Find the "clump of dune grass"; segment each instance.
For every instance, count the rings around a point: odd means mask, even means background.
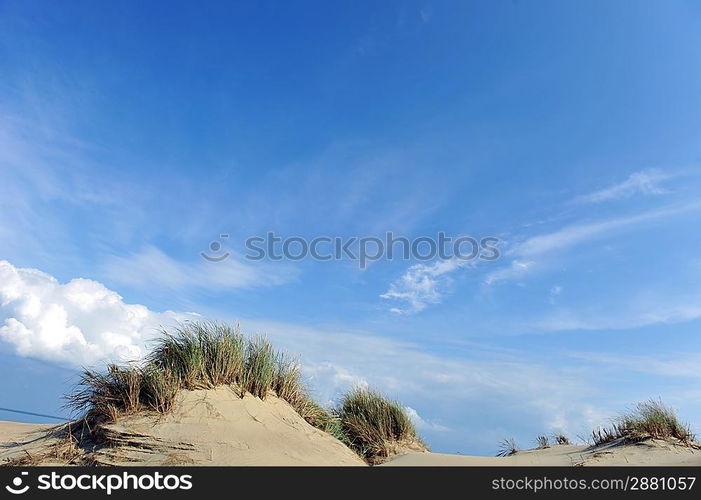
[[[162,371],[153,365],[139,366],[134,365],[120,366],[111,363],[104,374],[90,369],[84,371],[75,390],[65,397],[67,402],[66,406],[81,414],[83,419],[89,423],[114,422],[119,415],[132,414],[145,409],[165,413],[171,409],[179,388],[177,379],[168,371]]]
[[[297,361],[283,353],[275,351],[269,342],[261,337],[247,339],[235,328],[223,324],[207,322],[188,322],[161,333],[143,364],[108,365],[105,371],[85,369],[74,391],[66,396],[66,406],[79,415],[81,420],[90,428],[96,425],[114,422],[121,416],[147,411],[165,414],[173,409],[179,390],[209,389],[224,385],[232,387],[243,397],[248,393],[263,400],[271,392],[289,403],[308,423],[346,442],[339,418],[316,403],[311,399],[303,382]]]
[[[413,424],[401,404],[372,391],[357,389],[345,395],[337,409],[329,411],[312,400],[302,380],[299,364],[295,359],[275,350],[267,340],[261,337],[247,339],[237,329],[222,324],[206,322],[188,322],[161,333],[143,364],[108,365],[106,372],[85,370],[75,390],[66,397],[68,407],[79,414],[89,429],[99,424],[115,422],[120,416],[146,411],[164,414],[172,410],[180,390],[210,389],[223,385],[231,386],[242,398],[247,394],[263,399],[272,393],[289,403],[299,415],[311,425],[332,435],[349,446],[370,463],[375,463],[391,455],[396,448],[407,443],[426,450],[416,433]]]
[[[284,369],[278,366],[279,357],[270,344],[263,338],[259,337],[248,342],[246,352],[246,362],[242,382],[243,388],[255,396],[264,399],[272,388],[279,370]]]
[[[507,438],[499,443],[498,451],[496,457],[506,457],[514,455],[520,450],[518,446],[513,438]]]
[[[557,445],[570,445],[571,443],[570,439],[564,434],[562,433],[556,433],[552,436],[554,441]]]
[[[265,338],[246,339],[237,329],[222,324],[207,322],[188,322],[161,333],[144,364],[108,365],[106,372],[85,369],[75,390],[67,396],[67,406],[91,422],[114,422],[119,415],[132,414],[144,410],[166,413],[172,409],[179,390],[207,389],[225,385],[235,388],[242,397],[247,393],[263,399],[272,391],[290,404],[310,423],[315,422],[323,428],[329,427],[333,417],[325,410],[312,402],[302,381],[298,364],[283,353],[277,353]]]
[[[227,325],[211,322],[188,322],[167,331],[162,331],[148,358],[149,363],[174,377],[182,388],[191,389],[212,388],[221,385],[240,384],[245,374],[247,341],[238,330]]]
[[[549,438],[545,435],[541,435],[536,438],[537,449],[545,449],[550,447]]]
[[[596,446],[621,439],[628,441],[637,441],[650,438],[657,439],[674,439],[685,445],[690,445],[695,441],[695,437],[687,424],[680,422],[674,409],[665,405],[661,400],[650,399],[644,402],[638,403],[635,408],[617,417],[611,426],[593,429],[591,439]]]
[[[399,446],[424,446],[419,439],[414,426],[404,407],[399,402],[391,400],[372,390],[357,388],[344,395],[337,411],[341,432],[346,443],[370,463],[378,463],[390,456]]]

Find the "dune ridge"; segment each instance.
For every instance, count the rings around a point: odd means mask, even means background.
[[[675,411],[658,400],[645,401],[613,420],[611,426],[594,429],[587,445],[574,446],[564,434],[537,436],[537,449],[521,451],[512,438],[502,441],[497,458],[429,453],[402,404],[368,388],[356,388],[345,394],[336,408],[326,409],[314,402],[302,382],[298,365],[261,338],[246,339],[235,329],[216,323],[187,323],[159,338],[152,353],[142,364],[109,365],[106,372],[86,370],[77,388],[67,396],[69,406],[78,411],[78,417],[70,423],[57,426],[0,422],[0,465],[304,465],[359,466],[365,465],[412,466],[552,465],[561,466],[605,465],[701,465],[701,447],[688,425],[678,420]]]

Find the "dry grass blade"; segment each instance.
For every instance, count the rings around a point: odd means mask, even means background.
[[[500,442],[496,457],[507,457],[516,454],[519,450],[518,446],[513,438],[507,438]]]
[[[541,435],[536,438],[536,442],[538,450],[539,449],[545,449],[550,447],[549,439],[546,435]]]

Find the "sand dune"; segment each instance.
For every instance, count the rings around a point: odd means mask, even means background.
[[[297,465],[361,466],[366,464],[354,452],[332,436],[308,424],[287,402],[272,395],[263,400],[247,394],[243,399],[227,385],[214,389],[179,392],[174,410],[164,415],[155,413],[121,416],[117,423],[101,425],[96,433],[102,440],[82,444],[82,448],[72,446],[49,425],[0,422],[0,463],[23,460],[25,464],[167,465]],[[382,466],[585,466],[632,465],[701,466],[701,445],[686,446],[671,441],[647,439],[631,444],[620,439],[598,447],[570,445],[554,445],[548,448],[522,451],[508,457],[467,456],[424,452],[410,452],[391,459]]]
[[[334,438],[307,424],[283,401],[272,396],[263,401],[249,396],[241,399],[226,388],[204,391],[184,391],[179,409],[164,417],[150,416],[128,417],[117,424],[106,425],[105,433],[112,446],[99,448],[90,458],[100,465],[312,465],[351,466],[364,465],[357,455]],[[557,445],[541,450],[526,450],[509,457],[489,457],[420,452],[406,453],[387,462],[381,466],[609,466],[701,466],[701,449],[659,440],[646,440],[635,444],[613,443],[595,448],[576,445]],[[29,424],[0,421],[0,463],[19,457],[40,457],[60,441],[47,432],[53,427],[46,424]],[[42,464],[60,464],[64,462],[49,454],[38,461]]]
[[[427,453],[411,453],[400,456],[387,462],[382,466],[620,466],[701,466],[701,449],[659,440],[646,440],[638,443],[623,444],[619,441],[595,448],[573,445],[556,445],[549,448],[521,451],[509,457],[489,457]]]
[[[315,428],[302,419],[288,403],[271,395],[263,401],[248,394],[242,399],[227,386],[215,389],[180,392],[176,410],[166,415],[149,415],[125,416],[117,423],[105,425],[101,430],[109,446],[100,446],[83,459],[99,465],[321,465],[347,466],[366,465],[357,455],[334,437]],[[37,457],[45,454],[40,463],[57,463],[50,453],[58,438],[46,433],[49,427],[24,424],[0,424],[3,448],[0,452],[0,462],[29,455]]]

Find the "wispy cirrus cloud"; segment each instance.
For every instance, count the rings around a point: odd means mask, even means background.
[[[610,354],[597,352],[579,351],[568,352],[569,357],[596,363],[616,369],[627,371],[631,371],[667,377],[701,378],[701,372],[699,368],[701,364],[701,352],[678,352],[655,356],[643,355]]]
[[[105,259],[102,269],[103,274],[113,282],[136,287],[150,288],[157,287],[177,290],[188,289],[208,289],[227,290],[278,285],[288,282],[298,274],[292,267],[257,265],[241,262],[234,254],[220,262],[209,262],[197,255],[191,260],[179,260],[170,256],[155,246],[149,245],[138,252],[122,256],[113,255]]]
[[[536,257],[556,251],[565,250],[586,241],[590,241],[608,236],[620,229],[633,228],[641,224],[652,221],[660,220],[701,209],[701,202],[694,201],[687,203],[671,205],[630,216],[610,218],[594,222],[573,224],[556,231],[531,237],[507,251],[507,254],[519,257]]]
[[[271,321],[244,319],[242,324],[259,332],[264,332],[275,344],[303,354],[303,372],[309,377],[317,398],[322,401],[336,400],[341,393],[356,385],[368,385],[379,389],[391,397],[397,397],[417,413],[422,422],[417,425],[430,440],[454,451],[465,445],[455,441],[454,436],[464,433],[471,449],[490,453],[506,428],[513,433],[514,423],[507,422],[513,418],[521,422],[515,427],[533,432],[561,430],[573,433],[586,432],[603,422],[607,412],[591,403],[591,397],[596,387],[596,373],[584,378],[580,369],[546,367],[518,352],[503,353],[477,347],[468,358],[445,356],[430,353],[415,343],[379,336],[363,331],[348,331],[341,328],[316,328]],[[485,414],[491,415],[492,428],[479,436],[466,432],[474,423],[483,419]]]
[[[535,320],[524,322],[529,330],[545,332],[582,330],[624,330],[662,324],[673,324],[691,321],[701,318],[701,293],[697,291],[686,294],[678,294],[674,295],[650,293],[644,296],[635,295],[625,300],[618,300],[613,304],[601,305],[597,307],[581,307],[575,310],[565,308],[561,308]]]
[[[664,181],[674,176],[673,175],[659,169],[646,169],[632,174],[624,181],[584,195],[579,196],[573,200],[577,203],[599,203],[614,200],[628,198],[637,194],[646,195],[657,195],[669,193],[669,190],[661,186]]]
[[[610,218],[593,222],[572,224],[555,231],[530,237],[519,243],[514,244],[505,250],[505,256],[512,258],[508,266],[494,271],[485,277],[484,284],[493,284],[499,281],[504,281],[525,276],[529,272],[547,267],[547,259],[557,252],[563,253],[579,245],[614,236],[620,231],[636,229],[646,223],[662,221],[675,216],[690,213],[701,210],[701,202],[694,201],[687,203],[671,205],[630,216]]]
[[[634,230],[645,225],[701,210],[701,202],[693,201],[668,206],[624,217],[615,217],[591,222],[571,224],[553,232],[532,236],[505,248],[504,253],[508,263],[487,274],[482,281],[486,285],[493,285],[499,282],[521,279],[538,270],[548,268],[550,259],[557,252],[564,254],[571,249],[585,243],[612,237],[621,231]],[[452,281],[452,275],[466,266],[467,262],[456,259],[452,259],[423,264],[413,265],[399,278],[391,283],[388,289],[380,298],[396,300],[404,303],[404,307],[391,307],[390,312],[404,314],[411,314],[423,311],[430,305],[440,303],[447,292]]]
[[[497,270],[488,274],[484,280],[485,284],[490,285],[500,281],[514,279],[527,275],[533,269],[537,262],[530,260],[520,260],[516,259],[511,261],[510,265]]]

